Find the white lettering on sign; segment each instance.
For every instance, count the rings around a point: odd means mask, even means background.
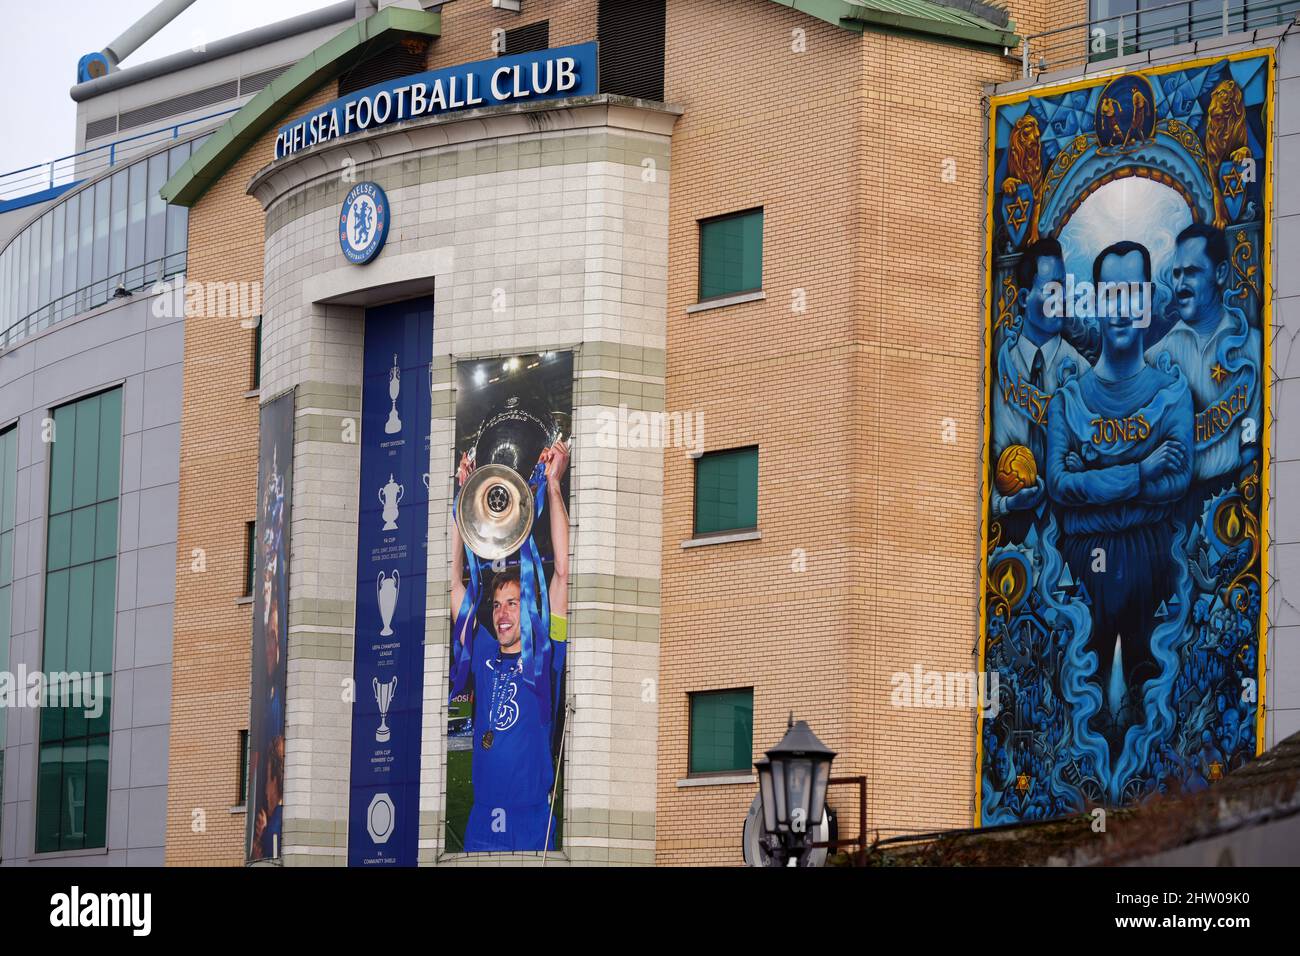
[[[535,99],[596,92],[595,43],[511,57],[514,62],[491,60],[420,74],[373,87],[326,105],[279,130],[276,140],[276,158],[356,132],[427,115]]]

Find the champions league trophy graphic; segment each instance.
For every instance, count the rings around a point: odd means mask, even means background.
[[[383,743],[389,741],[391,737],[391,731],[386,722],[388,713],[395,695],[398,679],[395,675],[389,682],[381,684],[376,677],[372,679],[372,685],[381,718],[381,722],[375,733],[376,742]]]
[[[388,391],[392,402],[392,407],[384,428],[386,434],[395,434],[401,431],[402,424],[396,408],[397,399],[400,393],[400,383],[401,375],[396,353],[394,356],[394,362],[390,370]]]
[[[379,636],[391,636],[393,632],[391,624],[397,602],[400,585],[400,578],[399,573],[395,568],[391,577],[385,577],[384,571],[380,571],[377,580],[377,598],[383,626]]]
[[[394,476],[390,472],[390,479],[379,491],[379,498],[383,507],[382,517],[385,522],[381,530],[388,531],[397,530],[397,520],[399,516],[398,506],[404,495],[404,486],[395,482]]]
[[[460,490],[455,511],[455,519],[466,547],[476,556],[488,562],[503,559],[521,548],[530,536],[536,512],[533,490],[526,476],[535,475],[541,453],[562,438],[559,423],[546,421],[518,405],[518,398],[510,398],[504,409],[489,417],[481,427],[471,455],[475,468]]]

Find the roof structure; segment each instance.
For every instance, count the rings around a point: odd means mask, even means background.
[[[441,14],[390,6],[348,28],[277,77],[216,131],[208,140],[163,186],[160,194],[169,203],[191,207],[248,148],[299,103],[323,85],[358,63],[407,38],[435,39],[441,32]]]
[[[228,121],[171,177],[160,192],[168,203],[191,207],[257,139],[313,92],[359,62],[408,37],[437,38],[441,33],[441,14],[391,6],[357,22],[275,79]],[[923,36],[999,51],[1020,42],[1006,14],[983,0],[766,0],[853,32],[875,30]]]
[[[1300,736],[1297,732],[1267,752],[1198,793],[1174,797],[1155,797],[1138,806],[1106,811],[1104,832],[1095,831],[1091,812],[1048,821],[919,835],[879,841],[869,852],[870,866],[979,866],[1110,865],[1134,862],[1154,855],[1300,815]]]
[[[861,32],[867,29],[916,34],[994,49],[1005,49],[1019,44],[1014,25],[1004,13],[991,4],[977,0],[769,0],[845,29]]]

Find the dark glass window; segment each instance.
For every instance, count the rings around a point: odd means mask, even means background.
[[[127,271],[126,286],[131,289],[139,288],[144,285],[144,272],[146,227],[148,203],[148,171],[146,163],[139,163],[129,168],[129,184],[126,267]]]
[[[745,689],[694,693],[690,695],[690,717],[688,774],[750,772],[752,768],[753,689]]]
[[[260,369],[261,365],[263,336],[262,317],[259,316],[253,332],[253,347],[251,377],[251,389],[260,389]]]
[[[758,459],[758,447],[749,447],[740,449],[707,453],[696,459],[695,480],[695,533],[699,535],[734,530],[749,530],[757,527]]]
[[[111,208],[109,246],[109,276],[110,294],[122,281],[125,267],[127,214],[128,204],[128,170],[121,170],[111,177]]]
[[[237,793],[236,806],[246,806],[247,802],[250,739],[248,730],[240,730],[239,735],[239,745]]]
[[[744,212],[700,221],[699,295],[700,301],[762,290],[762,253],[763,209]]]
[[[150,284],[161,279],[165,249],[167,206],[160,193],[168,178],[168,157],[166,153],[159,153],[148,160],[148,201],[145,256],[146,268],[143,284]]]
[[[505,31],[505,45],[501,55],[514,55],[545,50],[549,48],[549,21],[541,21]]]
[[[243,585],[243,596],[252,597],[255,577],[256,549],[256,524],[253,520],[245,524],[245,547]]]
[[[37,853],[97,847],[106,845],[109,737],[115,612],[122,403],[120,387],[55,409],[49,469],[49,501],[42,666],[46,672],[102,673],[102,696],[97,714],[81,701],[50,701],[40,710],[36,824]]]
[[[666,21],[666,0],[599,0],[597,30],[600,88],[602,92],[657,101],[664,100],[664,76]]]
[[[1169,45],[1218,36],[1224,32],[1224,0],[1188,0],[1175,4],[1168,0],[1090,0],[1089,13],[1092,34],[1089,40],[1090,60],[1101,60]],[[1300,10],[1300,4],[1292,0],[1227,0],[1227,28],[1229,33],[1290,22]]]

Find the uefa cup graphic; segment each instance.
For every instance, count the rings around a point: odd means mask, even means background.
[[[379,636],[390,636],[394,633],[391,627],[391,623],[396,607],[400,585],[400,578],[399,573],[395,568],[391,577],[386,577],[383,571],[379,572],[377,580],[377,597],[383,626]]]
[[[395,434],[401,431],[402,424],[396,408],[397,399],[400,393],[400,383],[401,375],[396,353],[389,377],[389,393],[392,403],[392,407],[384,429],[386,434]]]
[[[379,491],[379,498],[383,507],[382,517],[385,522],[381,530],[388,531],[397,530],[397,521],[399,514],[398,506],[404,495],[404,486],[396,483],[394,477],[390,472],[390,480]]]
[[[387,724],[386,719],[394,697],[398,681],[397,675],[389,681],[381,684],[376,677],[372,679],[372,686],[381,717],[381,722],[375,733],[376,742],[383,743],[388,741],[391,737],[391,731]]]

